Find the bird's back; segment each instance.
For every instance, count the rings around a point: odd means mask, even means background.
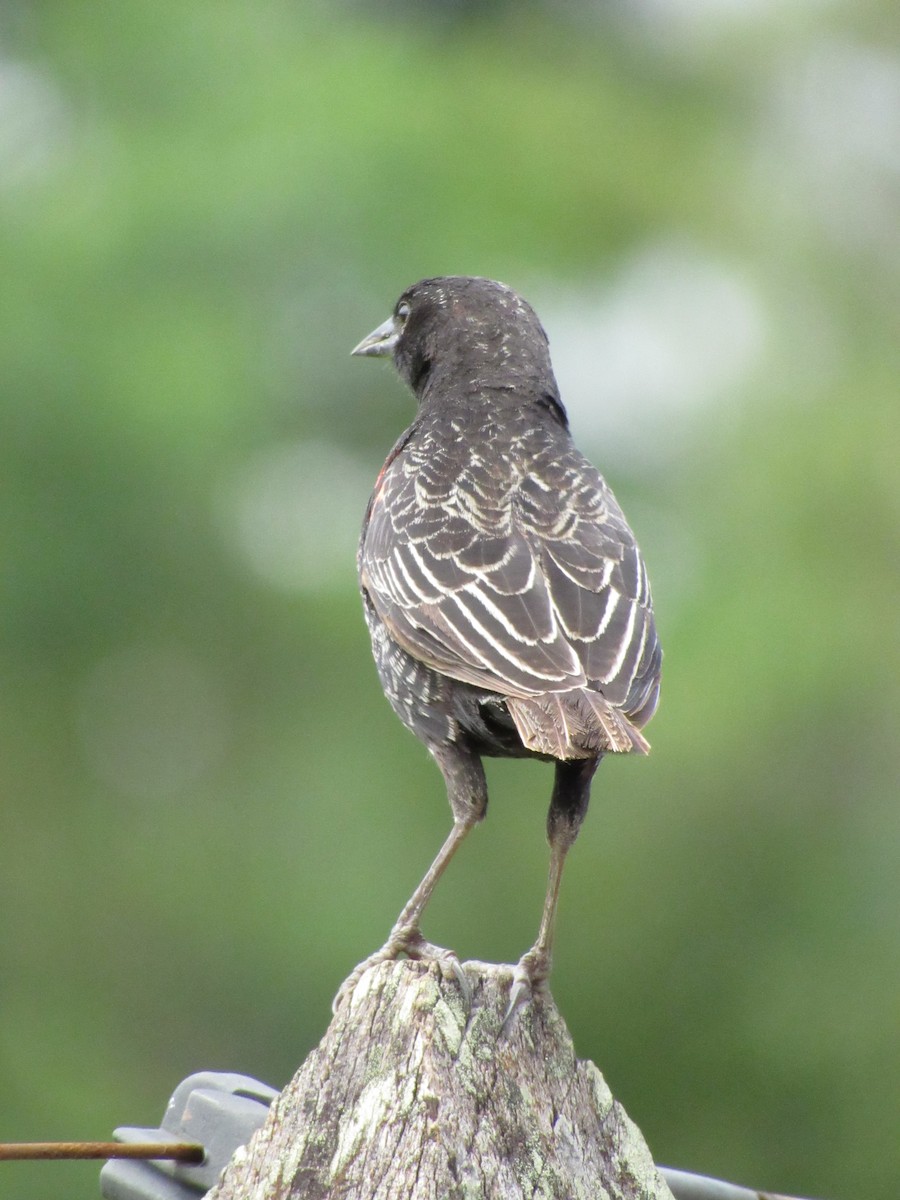
[[[605,751],[647,750],[640,730],[656,708],[661,657],[653,620],[647,575],[633,535],[603,477],[572,444],[562,410],[551,394],[525,395],[509,389],[476,389],[424,409],[389,457],[370,502],[360,548],[360,579],[373,615],[389,638],[414,661],[503,705],[526,752],[562,759],[598,756]]]

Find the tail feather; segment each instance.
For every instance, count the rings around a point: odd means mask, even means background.
[[[648,753],[650,745],[624,713],[610,705],[600,694],[586,689],[576,689],[565,693],[549,693],[532,697],[507,697],[506,703],[523,743],[528,749],[559,759],[588,758],[607,752],[627,752]]]

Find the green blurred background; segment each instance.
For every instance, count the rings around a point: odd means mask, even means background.
[[[900,1122],[900,830],[898,734],[900,75],[893,0],[643,0],[606,4],[326,4],[139,1],[118,5],[8,3],[0,16],[0,624],[0,1139],[103,1138],[118,1124],[157,1124],[174,1084],[197,1068],[241,1070],[282,1086],[323,1032],[339,982],[383,937],[450,825],[440,774],[382,700],[355,591],[354,546],[370,484],[413,405],[389,368],[347,357],[411,281],[434,273],[475,273],[501,278],[530,298],[546,325],[576,437],[612,482],[648,558],[667,663],[650,759],[605,762],[564,885],[553,991],[583,1056],[595,1059],[662,1161],[774,1189],[838,1200],[895,1200]],[[468,957],[514,961],[534,938],[543,894],[548,767],[491,764],[491,811],[437,892],[425,933]],[[95,1197],[95,1165],[2,1165],[2,1197]]]

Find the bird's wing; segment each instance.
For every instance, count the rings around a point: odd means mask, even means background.
[[[631,531],[600,474],[569,444],[563,452],[553,446],[533,459],[525,476],[481,462],[477,455],[457,470],[447,470],[440,453],[418,454],[407,449],[388,462],[372,496],[360,551],[360,576],[363,587],[391,635],[406,651],[435,669],[489,691],[521,698],[588,687],[598,691],[613,705],[631,711],[636,678],[647,673],[656,643],[646,573]]]

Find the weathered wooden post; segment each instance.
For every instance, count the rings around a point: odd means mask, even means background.
[[[464,966],[473,991],[469,1013],[456,981],[442,979],[438,966],[399,960],[366,971],[335,1017],[322,1040],[275,1103],[263,1127],[233,1159],[209,1200],[583,1200],[672,1200],[641,1135],[611,1094],[597,1066],[576,1059],[568,1030],[549,994],[519,1010],[508,1030],[500,1034],[511,978],[510,967],[471,962]]]

